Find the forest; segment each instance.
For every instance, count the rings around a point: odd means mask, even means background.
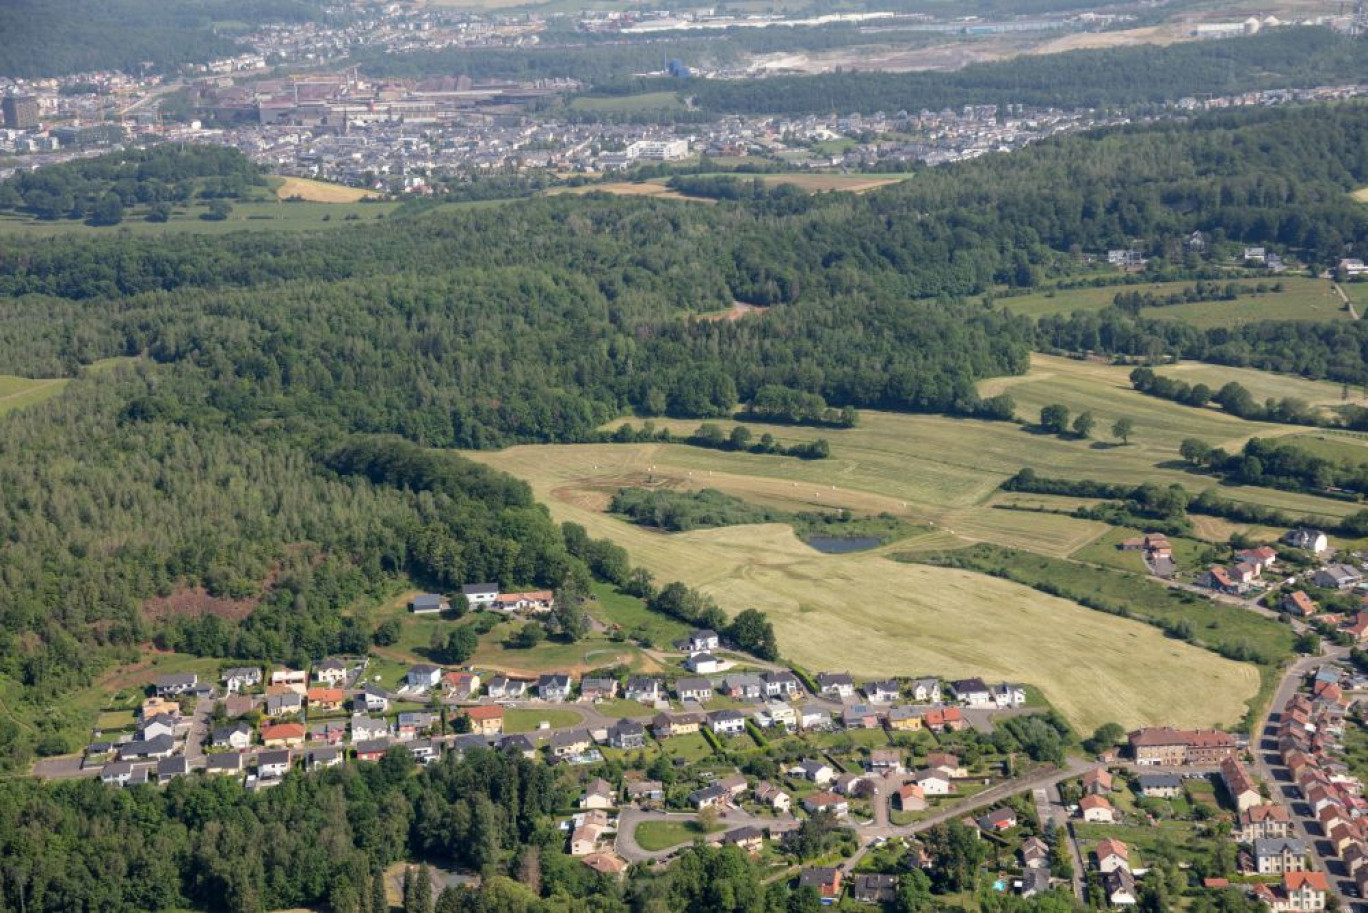
[[[8,0],[0,10],[0,77],[38,78],[109,69],[141,74],[146,61],[152,63],[149,72],[170,72],[181,66],[245,52],[245,47],[215,31],[214,22],[307,22],[321,17],[320,8],[309,0],[59,0]]]
[[[1144,107],[1200,95],[1228,95],[1271,88],[1296,88],[1357,82],[1368,61],[1368,46],[1324,28],[1282,28],[1239,40],[1138,46],[1019,57],[1007,61],[975,64],[950,72],[879,73],[875,72],[773,77],[760,80],[702,80],[689,83],[687,91],[703,109],[716,113],[804,115],[833,112],[860,113],[958,109],[966,105],[1001,105],[1010,103],[1048,107]],[[658,91],[672,86],[663,80],[638,80],[595,90],[624,92]]]

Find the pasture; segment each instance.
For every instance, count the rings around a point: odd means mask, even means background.
[[[224,220],[212,221],[199,218],[207,210],[199,204],[178,205],[167,223],[147,222],[140,208],[131,208],[117,226],[96,227],[77,220],[45,221],[14,213],[0,213],[0,238],[8,234],[47,238],[73,236],[85,237],[116,236],[125,233],[136,235],[158,235],[166,233],[223,234],[238,231],[309,231],[339,228],[389,216],[400,204],[392,202],[288,202],[272,200],[234,203],[231,214]]]
[[[767,186],[793,186],[810,193],[838,191],[859,194],[907,180],[911,175],[875,175],[814,172],[796,172],[777,174],[739,174],[731,175],[743,181],[758,179]],[[642,196],[665,199],[683,199],[699,202],[713,202],[705,197],[686,196],[670,189],[665,178],[657,178],[644,181],[620,181],[552,189],[548,194],[582,194],[598,192],[629,196]]]
[[[1368,405],[1368,398],[1362,389],[1327,381],[1320,381],[1287,375],[1279,375],[1251,368],[1233,367],[1195,362],[1185,362],[1179,364],[1159,366],[1154,369],[1157,374],[1191,384],[1204,383],[1215,392],[1228,382],[1235,382],[1245,387],[1257,402],[1271,398],[1295,397],[1315,405],[1330,406],[1345,404]]]
[[[663,110],[682,110],[685,106],[676,92],[661,91],[619,96],[577,96],[568,104],[571,110],[618,113]]]

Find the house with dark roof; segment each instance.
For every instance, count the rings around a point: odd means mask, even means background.
[[[415,614],[435,614],[448,610],[450,606],[448,600],[440,594],[425,593],[414,596],[409,605],[410,611]]]

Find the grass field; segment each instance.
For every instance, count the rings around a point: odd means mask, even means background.
[[[1321,458],[1342,462],[1356,464],[1368,462],[1368,435],[1345,432],[1317,432],[1291,436],[1286,439],[1286,443],[1294,445],[1299,449]]]
[[[9,411],[42,402],[59,394],[70,381],[66,379],[32,379],[0,374],[0,417]]]
[[[739,174],[733,175],[744,182],[757,178],[769,186],[794,186],[811,193],[834,191],[862,193],[906,180],[911,175],[877,175],[797,172],[789,174]],[[631,196],[643,196],[666,199],[683,199],[698,202],[713,202],[705,198],[688,196],[675,192],[666,186],[667,178],[657,178],[641,182],[624,181],[585,185],[578,187],[553,189],[550,194],[583,194],[597,192]]]
[[[1167,638],[1150,626],[1086,610],[1074,603],[970,572],[892,563],[887,554],[936,551],[982,541],[1058,558],[1099,548],[1097,555],[1111,560],[1106,525],[1052,514],[994,509],[994,504],[1037,504],[1052,510],[1071,510],[1081,500],[1001,493],[997,486],[1026,464],[1047,475],[1127,482],[1181,483],[1193,492],[1214,485],[1212,478],[1187,473],[1177,458],[1178,443],[1190,436],[1236,451],[1250,437],[1305,433],[1305,429],[1251,422],[1146,396],[1129,389],[1128,368],[1035,355],[1028,375],[984,382],[983,393],[1011,391],[1024,418],[1051,402],[1094,413],[1102,430],[1123,414],[1133,419],[1137,430],[1129,446],[1036,434],[1021,425],[929,416],[864,412],[854,430],[768,427],[784,443],[827,437],[833,457],[819,462],[664,444],[528,446],[470,456],[527,479],[558,520],[572,520],[620,543],[661,581],[678,579],[711,593],[730,612],[754,605],[771,614],[785,656],[812,669],[848,669],[863,675],[978,674],[1033,683],[1081,729],[1112,719],[1127,725],[1154,722],[1201,725],[1238,721],[1260,684],[1257,670]],[[750,526],[666,536],[628,525],[603,513],[612,490],[642,484],[685,490],[716,488],[749,501],[786,510],[836,509],[892,513],[932,528],[905,541],[857,555],[827,556],[805,547],[787,526]],[[1220,488],[1224,496],[1311,515],[1342,516],[1354,505],[1296,493],[1233,486]],[[1201,518],[1203,536],[1218,542],[1242,526]],[[699,423],[658,420],[657,425],[690,432]]]
[[[1287,375],[1281,375],[1250,368],[1231,367],[1193,362],[1159,366],[1154,369],[1156,374],[1193,384],[1204,383],[1214,391],[1232,381],[1245,387],[1256,401],[1261,402],[1269,398],[1295,397],[1316,405],[1331,406],[1343,404],[1368,405],[1368,397],[1363,389],[1327,381],[1318,381]]]
[[[1202,328],[1233,325],[1261,320],[1341,320],[1350,318],[1328,282],[1304,277],[1278,277],[1275,281],[1284,284],[1285,291],[1227,301],[1203,302],[1142,310],[1145,317],[1182,320]],[[998,299],[996,304],[1013,312],[1033,317],[1072,312],[1076,310],[1093,311],[1109,307],[1119,292],[1148,292],[1158,295],[1172,294],[1194,285],[1192,281],[1171,282],[1043,291],[1032,295]],[[1270,280],[1232,276],[1232,280],[1244,284]]]
[[[536,731],[542,722],[549,723],[548,728],[562,728],[576,725],[583,719],[579,714],[571,710],[536,708],[538,709],[506,709],[504,717],[504,731],[510,733],[526,733]]]
[[[684,105],[677,93],[671,92],[651,92],[620,96],[580,96],[573,99],[569,106],[572,110],[616,113],[683,109]]]
[[[278,199],[283,200],[295,198],[310,202],[325,203],[355,203],[365,199],[374,199],[375,194],[364,189],[351,187],[344,185],[298,177],[276,177],[271,180],[276,183],[275,192]]]
[[[7,234],[20,234],[31,237],[88,236],[116,236],[123,232],[139,235],[156,235],[169,232],[185,232],[197,234],[222,234],[241,230],[266,231],[300,231],[332,229],[388,216],[400,204],[388,202],[343,203],[262,201],[235,203],[227,220],[207,221],[198,217],[205,209],[196,205],[178,206],[169,221],[164,223],[147,223],[135,207],[118,226],[95,227],[73,220],[43,221],[10,213],[0,214],[0,238]]]
[[[651,852],[663,850],[693,841],[721,828],[721,824],[709,830],[705,830],[697,821],[672,820],[668,821],[648,820],[638,824],[635,831],[635,839],[642,849]]]

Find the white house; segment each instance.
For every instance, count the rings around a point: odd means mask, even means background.
[[[742,733],[745,727],[745,716],[736,710],[721,710],[709,714],[709,721],[712,732],[716,734],[727,735],[736,735]]]
[[[831,782],[835,777],[835,770],[829,765],[821,761],[809,760],[801,763],[794,768],[794,772],[819,786],[823,786]]]
[[[1026,691],[1023,685],[1004,682],[993,687],[992,692],[994,702],[998,708],[1013,708],[1025,706],[1027,698]]]
[[[419,664],[411,667],[406,674],[406,682],[411,689],[426,689],[435,687],[440,683],[442,671],[439,667],[426,664]]]
[[[491,605],[497,601],[499,594],[499,586],[494,583],[464,584],[461,590],[471,608],[483,607]]]
[[[1322,531],[1303,527],[1289,531],[1284,538],[1285,542],[1293,547],[1310,551],[1319,554],[1329,551],[1329,539]]]
[[[924,796],[949,796],[954,790],[953,784],[946,772],[940,769],[921,770],[912,776],[913,781],[922,789]]]
[[[687,651],[693,653],[709,652],[718,649],[720,645],[720,639],[717,633],[708,629],[701,629],[691,632],[687,642]]]
[[[335,687],[345,682],[348,676],[347,666],[337,659],[327,659],[317,664],[312,671],[316,682]]]
[[[292,758],[292,754],[289,749],[262,752],[257,758],[258,774],[262,779],[277,779],[284,776],[289,770]]]
[[[259,685],[262,681],[262,670],[258,667],[234,667],[224,671],[222,678],[226,692],[231,694],[239,692],[247,688]]]
[[[1079,813],[1083,820],[1089,822],[1096,822],[1113,823],[1115,819],[1114,809],[1110,802],[1104,797],[1095,795],[1090,795],[1082,798],[1079,803]]]
[[[821,694],[838,699],[843,700],[853,697],[855,689],[853,678],[849,674],[843,673],[820,673],[817,677],[816,682]]]
[[[386,712],[389,707],[389,694],[382,689],[372,684],[366,684],[357,700],[367,712]]]
[[[698,675],[706,675],[715,673],[721,670],[722,662],[710,653],[699,653],[691,656],[684,661],[683,665],[688,669]]]
[[[942,699],[941,685],[939,680],[934,678],[914,679],[909,688],[912,699],[919,703],[927,703],[936,704],[941,703]]]
[[[270,678],[270,684],[274,686],[279,685],[293,685],[306,686],[308,682],[308,676],[306,672],[283,667],[272,671]]]

